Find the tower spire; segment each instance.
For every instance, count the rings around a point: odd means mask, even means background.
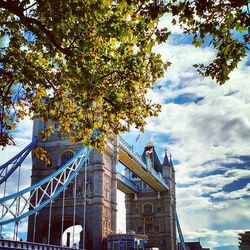
[[[169,156],[170,160],[170,164],[173,165],[172,160],[172,155],[171,152]]]
[[[171,162],[170,161],[172,160],[169,161],[167,148],[165,146],[164,152],[165,150],[165,156],[164,157],[163,164],[161,165],[166,166],[171,166]]]

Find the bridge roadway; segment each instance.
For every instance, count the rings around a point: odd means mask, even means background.
[[[134,151],[132,147],[124,140],[120,137],[119,140],[119,160],[121,163],[132,171],[139,177],[155,190],[159,192],[164,191],[169,189],[168,185],[166,184],[164,180],[159,173],[158,173],[153,169],[149,169],[148,167],[143,161],[140,155],[135,152]],[[118,189],[119,187],[123,188],[121,191],[127,191],[121,185],[122,181],[124,186],[125,185],[127,181],[127,188],[130,188],[130,193],[131,192],[135,192],[136,190],[134,188],[132,189],[130,187],[132,182],[128,183],[127,178],[125,179],[119,179],[119,175],[118,178]]]

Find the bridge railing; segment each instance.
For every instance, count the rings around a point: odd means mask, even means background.
[[[126,152],[132,156],[133,156],[133,158],[137,160],[140,165],[146,170],[147,169],[146,165],[143,161],[141,156],[136,152],[134,151],[133,147],[128,144],[122,137],[119,137],[119,141],[120,145]]]
[[[131,181],[130,179],[121,174],[122,173],[117,172],[117,177],[118,181],[119,179],[125,184],[129,187],[136,192],[140,191],[139,190],[137,186],[132,182]]]
[[[70,250],[74,248],[65,247],[61,246],[49,245],[44,244],[27,242],[21,241],[16,241],[5,239],[0,238],[0,249],[6,250],[9,249],[16,249],[31,250],[29,249],[36,250]]]
[[[166,185],[165,181],[162,177],[161,174],[154,170],[153,168],[149,169],[144,162],[142,158],[138,153],[134,151],[133,147],[128,144],[123,138],[119,137],[119,144],[121,148],[135,160],[139,164],[148,172],[152,175],[160,182],[165,185]]]

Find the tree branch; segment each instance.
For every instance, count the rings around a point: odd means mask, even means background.
[[[61,46],[61,45],[56,39],[52,32],[45,27],[40,21],[34,18],[30,17],[26,17],[24,14],[25,9],[24,8],[17,5],[13,2],[9,0],[7,1],[0,0],[0,8],[6,9],[7,10],[11,12],[20,18],[20,23],[22,24],[31,31],[38,37],[40,37],[44,34],[45,36],[58,50],[67,55],[72,56],[73,54],[69,48],[65,48]]]

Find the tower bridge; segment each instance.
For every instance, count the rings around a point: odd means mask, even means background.
[[[149,236],[147,247],[156,247],[162,250],[177,250],[177,238],[176,225],[177,221],[175,190],[175,173],[173,165],[166,152],[163,163],[161,165],[153,144],[147,144],[141,157],[121,138],[115,137],[108,140],[103,154],[83,147],[81,143],[72,144],[61,133],[54,131],[45,143],[41,141],[40,133],[44,128],[45,124],[38,119],[34,121],[33,132],[34,139],[30,145],[8,162],[0,167],[0,182],[4,191],[0,201],[2,215],[0,221],[1,230],[6,223],[14,222],[14,240],[17,240],[19,223],[23,218],[28,218],[28,225],[27,238],[28,242],[49,246],[62,246],[62,236],[64,231],[71,226],[81,225],[82,229],[80,236],[79,249],[105,249],[103,243],[109,234],[116,232],[117,208],[117,188],[125,193],[126,219],[126,230]],[[16,171],[20,171],[23,160],[36,145],[44,147],[51,162],[49,165],[32,155],[32,165],[31,186],[23,190],[8,195],[8,178]],[[116,167],[119,161],[125,166],[125,175],[118,172]],[[177,227],[183,250],[186,249],[179,223]],[[73,230],[73,239],[76,237]]]

